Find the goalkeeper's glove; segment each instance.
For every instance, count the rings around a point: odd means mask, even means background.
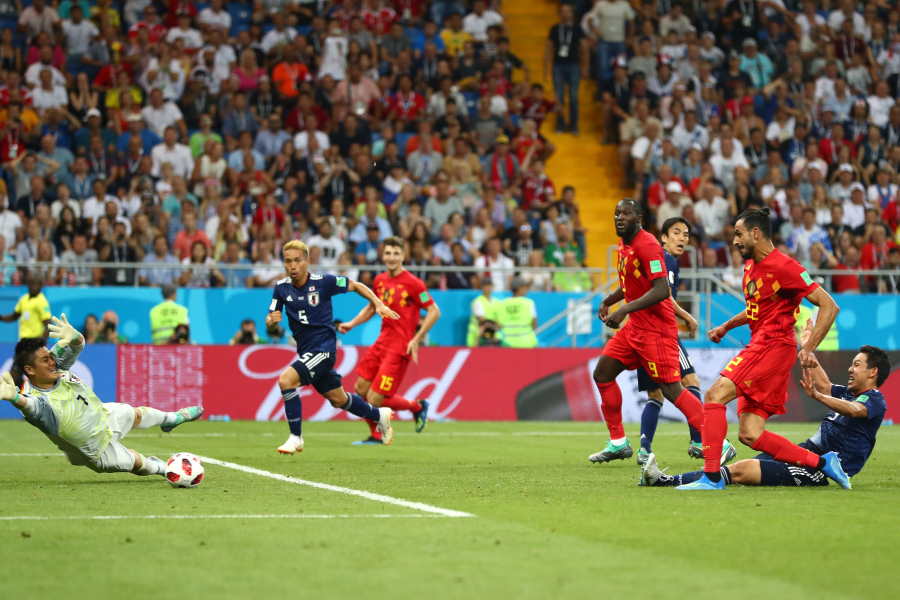
[[[57,346],[64,347],[69,345],[74,341],[80,339],[81,335],[68,321],[64,312],[60,317],[52,317],[51,322],[48,327],[50,337],[59,339]]]
[[[14,403],[18,397],[18,390],[10,373],[6,372],[0,378],[0,400],[6,400]]]

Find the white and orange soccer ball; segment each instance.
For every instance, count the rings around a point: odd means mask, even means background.
[[[166,479],[173,487],[186,488],[192,488],[198,486],[204,480],[205,472],[202,463],[198,457],[189,453],[182,452],[174,455],[167,461],[166,472]]]

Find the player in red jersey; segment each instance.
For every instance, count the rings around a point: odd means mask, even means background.
[[[423,282],[403,268],[404,250],[403,242],[399,238],[391,237],[383,241],[382,259],[388,270],[376,276],[372,287],[375,293],[388,306],[400,315],[400,320],[383,320],[380,334],[374,345],[368,349],[358,367],[358,377],[355,387],[356,392],[376,407],[385,406],[395,411],[410,410],[415,418],[417,432],[422,432],[427,422],[428,400],[409,400],[396,394],[410,361],[417,361],[419,344],[440,316],[440,310],[429,294]],[[370,319],[375,313],[371,305],[367,304],[353,319],[338,326],[340,332],[345,333]],[[381,436],[377,428],[378,422],[368,421],[371,437],[356,444],[382,444]],[[421,309],[427,310],[420,328],[419,318]]]
[[[653,235],[641,229],[642,209],[634,200],[627,198],[618,203],[615,210],[615,229],[620,239],[618,249],[618,272],[620,287],[601,302],[599,317],[611,328],[618,329],[626,315],[630,315],[628,322],[604,347],[593,374],[601,397],[601,407],[611,438],[605,449],[588,457],[591,462],[605,462],[632,457],[633,451],[623,429],[621,416],[622,396],[615,379],[624,370],[641,366],[660,387],[664,396],[683,412],[691,426],[698,430],[702,428],[703,410],[699,399],[681,385],[677,323],[668,285],[668,275],[661,245]],[[626,303],[610,315],[610,307],[624,299]],[[722,450],[715,456],[717,465]]]
[[[771,240],[771,222],[768,208],[745,210],[736,221],[733,243],[745,260],[743,282],[746,308],[723,324],[708,331],[709,340],[718,343],[730,329],[749,323],[751,335],[750,344],[724,367],[718,380],[706,393],[702,434],[705,457],[704,476],[694,482],[677,487],[683,490],[711,490],[725,488],[718,461],[710,460],[719,450],[727,432],[726,404],[739,396],[739,440],[749,447],[772,456],[774,460],[819,470],[846,488],[849,481],[835,452],[820,456],[764,429],[769,416],[783,414],[791,368],[797,357],[804,369],[815,368],[818,364],[812,354],[833,324],[839,309],[830,295],[815,282],[798,262],[776,249]],[[798,352],[794,328],[795,314],[804,297],[820,308],[812,331]]]

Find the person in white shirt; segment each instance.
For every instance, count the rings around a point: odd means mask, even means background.
[[[181,111],[174,102],[169,101],[165,101],[162,90],[157,88],[150,91],[150,103],[142,109],[141,113],[148,128],[162,138],[167,127],[176,126],[182,134],[186,134],[186,126],[183,120],[183,115]]]
[[[32,90],[32,104],[35,109],[40,112],[53,108],[60,108],[68,105],[68,98],[64,87],[53,82],[51,73],[49,69],[43,69],[40,74],[40,82],[39,86]]]
[[[339,257],[346,251],[346,244],[337,236],[333,235],[333,228],[329,219],[323,218],[318,224],[319,233],[310,238],[307,244],[310,248],[316,247],[321,250],[319,264],[324,267],[332,267],[338,264]]]
[[[725,227],[730,218],[730,206],[727,200],[722,196],[718,187],[711,183],[705,183],[700,190],[700,197],[694,207],[694,211],[701,224],[706,235],[715,240],[722,240]]]
[[[63,73],[52,64],[53,54],[53,48],[49,45],[45,45],[39,49],[39,60],[29,66],[25,72],[25,82],[27,86],[34,87],[40,85],[40,74],[45,69],[49,69],[51,73],[53,85],[64,86],[68,83]]]
[[[691,148],[693,144],[698,144],[703,148],[707,148],[709,142],[707,129],[698,123],[695,111],[686,111],[682,123],[675,126],[672,133],[672,139],[673,143],[680,153],[684,154]]]
[[[199,49],[203,44],[203,39],[199,31],[191,27],[191,17],[188,13],[183,13],[178,16],[177,26],[170,29],[166,36],[166,41],[173,45],[177,40],[182,40],[184,47],[189,50]]]
[[[157,145],[151,150],[152,165],[151,176],[160,177],[162,164],[167,163],[171,164],[174,175],[187,179],[191,177],[194,167],[194,159],[188,146],[177,143],[177,133],[173,125],[165,128],[163,143]]]
[[[856,35],[861,37],[868,43],[870,33],[862,15],[855,11],[855,4],[854,0],[841,0],[839,8],[833,11],[829,14],[827,23],[832,30],[836,32],[840,31],[845,20],[851,19],[853,24],[853,30]]]
[[[9,201],[5,186],[3,188],[3,195],[0,195],[0,237],[5,239],[7,248],[12,248],[15,244],[17,231],[24,226],[19,214],[9,209]]]
[[[857,184],[854,181],[855,172],[852,166],[847,163],[843,163],[838,168],[838,180],[832,184],[829,190],[829,197],[839,202],[844,203],[848,202],[854,188]]]
[[[510,290],[509,284],[513,274],[512,270],[515,266],[513,260],[500,252],[501,245],[500,238],[495,236],[489,239],[486,243],[486,252],[475,259],[473,266],[488,269],[486,274],[490,279],[496,292]],[[495,269],[505,269],[503,271]]]
[[[69,208],[73,211],[75,218],[80,218],[81,214],[81,206],[79,202],[71,198],[71,192],[68,186],[61,182],[57,187],[57,199],[51,204],[51,215],[54,220],[59,220],[59,216],[63,208]]]
[[[212,0],[210,5],[202,10],[198,15],[197,21],[202,28],[216,28],[227,33],[230,31],[232,20],[231,15],[223,8],[224,0]]]
[[[264,35],[260,43],[262,50],[267,54],[271,53],[273,49],[281,45],[290,43],[296,37],[297,33],[294,28],[286,27],[285,12],[278,11],[271,14],[273,24],[273,28]]]
[[[684,207],[693,204],[690,197],[683,192],[681,185],[678,181],[670,180],[666,186],[666,200],[659,205],[656,209],[656,222],[663,223],[670,218],[682,216]]]
[[[844,217],[843,223],[852,229],[860,228],[865,222],[865,217],[866,209],[863,185],[859,183],[854,183],[851,187],[851,192],[850,199],[842,202]]]
[[[875,93],[867,98],[867,102],[869,107],[869,118],[870,122],[880,128],[884,128],[887,124],[891,107],[895,105],[895,99],[889,96],[889,87],[886,81],[882,80],[877,83]]]
[[[102,180],[96,180],[93,185],[94,195],[85,200],[82,207],[82,217],[92,222],[101,216],[105,214],[107,202],[113,202],[118,205],[119,202],[117,197],[107,193],[107,188],[106,183]]]
[[[483,42],[487,41],[487,31],[490,26],[495,25],[500,25],[504,22],[502,16],[493,10],[486,10],[486,4],[484,0],[475,0],[473,7],[473,12],[466,16],[463,20],[463,30],[471,35],[476,42]]]
[[[306,129],[298,133],[294,136],[294,147],[300,153],[301,157],[305,157],[308,153],[310,144],[310,139],[314,137],[317,149],[313,152],[314,156],[322,156],[325,151],[330,147],[330,141],[328,135],[322,131],[317,130],[317,123],[315,117],[311,116],[306,116],[305,121]]]
[[[346,78],[347,62],[347,55],[349,48],[349,43],[348,39],[342,30],[338,22],[331,23],[331,28],[327,36],[324,41],[324,47],[322,53],[322,58],[317,77],[320,79],[326,76],[330,76],[336,81],[342,81]]]
[[[74,58],[86,54],[88,50],[90,43],[95,36],[99,35],[99,31],[94,23],[89,20],[84,20],[82,8],[79,4],[73,4],[70,13],[71,19],[64,20],[62,23],[62,28],[66,43],[67,56],[70,61]]]
[[[886,165],[882,165],[877,171],[875,183],[869,186],[867,193],[867,201],[868,205],[883,210],[891,200],[899,200],[897,196],[900,189],[897,185],[891,182],[892,170]]]
[[[716,178],[720,180],[729,191],[733,191],[735,184],[735,169],[739,167],[749,169],[749,165],[742,153],[738,154],[731,139],[723,139],[721,145],[721,153],[713,155],[709,160],[714,172]]]

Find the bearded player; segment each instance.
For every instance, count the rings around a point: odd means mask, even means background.
[[[681,374],[679,358],[678,332],[662,247],[655,237],[641,228],[642,210],[633,199],[625,198],[616,205],[614,218],[616,232],[620,239],[618,249],[618,272],[620,287],[601,302],[599,316],[611,329],[618,329],[625,317],[630,315],[628,322],[604,347],[594,372],[594,378],[601,397],[601,407],[611,438],[605,449],[588,457],[591,462],[606,462],[632,457],[633,451],[623,429],[621,416],[622,400],[621,390],[615,380],[623,370],[643,367],[652,380],[658,384],[664,396],[684,414],[691,426],[698,430],[702,429],[703,410],[700,400],[681,385]],[[610,307],[624,299],[626,303],[609,315]],[[722,447],[714,459],[718,462],[723,451]]]
[[[848,490],[851,486],[836,451],[820,455],[764,428],[769,417],[784,413],[791,368],[798,357],[804,370],[819,366],[813,354],[836,318],[839,308],[829,294],[816,283],[798,262],[776,249],[771,240],[771,222],[768,208],[745,210],[736,220],[733,244],[745,260],[743,282],[746,308],[723,324],[708,331],[709,339],[717,344],[729,330],[747,324],[751,327],[750,344],[725,366],[716,382],[706,393],[702,434],[705,457],[704,475],[695,481],[678,486],[680,490],[722,490],[727,483],[721,475],[719,462],[710,458],[717,456],[727,432],[726,405],[738,396],[739,438],[742,443],[781,462],[820,471]],[[798,354],[794,329],[795,313],[804,297],[820,308],[811,332],[803,342]]]
[[[166,463],[157,457],[145,456],[122,445],[121,440],[134,428],[143,429],[159,426],[162,431],[169,432],[183,423],[198,419],[204,411],[200,406],[185,407],[175,412],[166,412],[148,407],[133,407],[127,404],[102,402],[90,387],[70,370],[85,345],[85,339],[67,320],[63,313],[60,318],[52,317],[48,326],[49,336],[59,340],[49,351],[42,338],[24,338],[16,344],[11,372],[5,373],[0,380],[0,400],[8,401],[21,411],[27,421],[47,436],[65,455],[72,465],[85,466],[98,473],[127,472],[142,476],[157,475],[165,476]]]
[[[416,425],[416,432],[421,432],[427,424],[428,400],[409,400],[398,395],[396,391],[404,377],[410,361],[417,361],[419,345],[440,316],[440,310],[427,291],[424,282],[403,268],[404,246],[400,238],[390,237],[383,242],[382,259],[388,270],[376,276],[373,285],[375,294],[391,309],[400,315],[400,320],[383,320],[380,334],[374,345],[369,348],[358,367],[358,377],[354,390],[374,406],[384,406],[395,411],[407,410],[412,412]],[[338,326],[340,333],[347,333],[355,327],[366,322],[375,314],[371,304],[367,304],[353,319]],[[383,444],[382,437],[375,421],[369,421],[370,437],[355,444]],[[422,323],[418,328],[421,309],[427,311]]]

